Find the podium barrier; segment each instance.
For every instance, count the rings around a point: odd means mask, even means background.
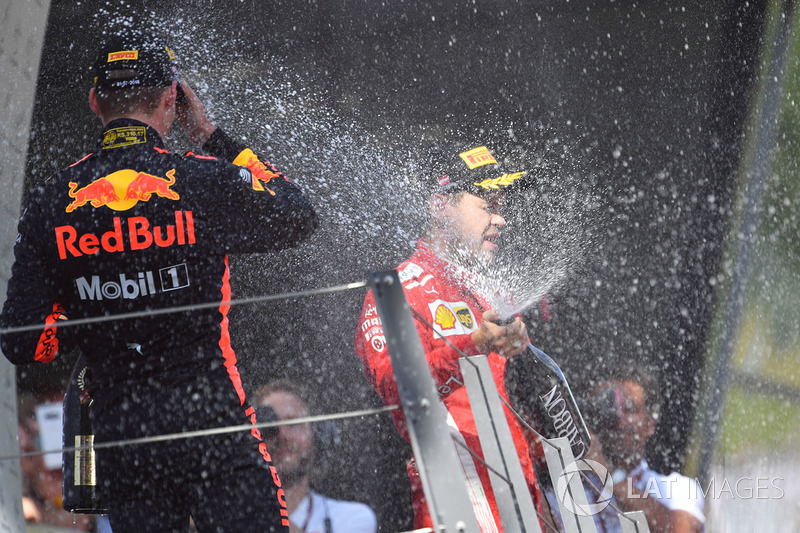
[[[464,477],[451,474],[462,471],[456,448],[459,444],[466,448],[450,430],[447,424],[445,411],[441,403],[397,271],[370,272],[369,278],[383,330],[422,485],[434,524],[433,531],[445,533],[480,531],[469,497]],[[533,503],[509,428],[503,403],[497,389],[485,356],[462,357],[459,361],[483,452],[483,461],[487,467],[504,529],[508,533],[542,533],[539,517]],[[581,478],[581,469],[586,468],[583,460],[576,462],[567,438],[542,439],[549,474],[556,489],[556,497],[565,533],[597,533],[593,515],[603,505],[602,501],[590,505]],[[650,533],[643,512],[618,513],[623,533]]]
[[[445,533],[458,532],[472,533],[480,530],[462,475],[452,475],[462,471],[446,420],[446,412],[439,401],[438,395],[397,271],[370,272],[369,279],[381,321],[409,434],[409,438],[434,527],[434,531]]]
[[[502,405],[486,357],[482,355],[459,359],[465,386],[467,390],[483,453],[483,459],[489,467],[489,474],[493,490],[505,532],[541,533],[537,512],[530,494]]]

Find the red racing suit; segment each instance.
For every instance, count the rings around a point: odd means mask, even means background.
[[[447,420],[452,432],[459,434],[468,447],[479,457],[483,457],[474,420],[458,362],[462,355],[438,335],[442,335],[467,356],[482,354],[470,336],[480,325],[484,311],[491,307],[486,300],[466,287],[458,278],[457,268],[437,256],[420,240],[413,255],[397,268],[409,306],[435,328],[436,333],[415,314],[414,320],[442,402],[447,412]],[[371,290],[366,296],[355,341],[356,351],[362,361],[366,375],[386,405],[398,405],[400,401],[379,315]],[[488,472],[485,466],[460,447],[455,446],[466,477],[467,487],[482,533],[503,531]],[[506,410],[507,419],[523,470],[536,506],[540,511],[540,494],[535,476],[528,442],[514,414]],[[413,458],[408,465],[416,528],[431,527],[432,523]],[[508,401],[504,383],[506,358],[492,351],[487,358],[498,392]],[[409,439],[403,412],[396,409],[393,413],[395,425],[405,440]]]
[[[98,149],[32,190],[19,224],[14,263],[0,323],[3,328],[43,325],[36,330],[6,330],[0,338],[4,355],[15,364],[49,361],[77,347],[86,357],[91,375],[92,415],[97,443],[255,423],[254,410],[247,404],[229,334],[228,313],[231,292],[227,253],[264,252],[297,245],[317,227],[315,209],[295,185],[218,128],[203,146],[208,155],[169,153],[156,130],[139,121],[124,119],[110,122],[103,130]],[[114,531],[178,530],[187,527],[190,514],[200,530],[283,531],[289,522],[282,488],[257,427],[248,432],[97,450],[99,480]],[[80,325],[80,319],[115,319]]]

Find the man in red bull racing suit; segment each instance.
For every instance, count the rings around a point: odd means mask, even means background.
[[[437,186],[430,198],[431,223],[429,231],[420,239],[414,254],[397,268],[420,337],[452,434],[480,458],[482,454],[476,427],[458,362],[459,357],[486,354],[497,389],[508,403],[504,380],[507,357],[518,355],[528,343],[526,328],[518,315],[509,325],[499,325],[500,315],[471,281],[481,265],[492,261],[497,250],[500,233],[505,223],[500,211],[504,198],[503,189],[524,176],[525,172],[502,174],[489,150],[480,146],[438,162]],[[391,363],[372,291],[366,296],[355,341],[356,352],[362,360],[366,374],[386,405],[398,405],[400,401]],[[468,492],[482,533],[503,531],[487,468],[460,445],[455,447],[462,466]],[[533,468],[529,446],[519,422],[511,412],[505,411],[523,471],[536,506],[540,510],[540,495]],[[414,459],[408,465],[416,528],[433,526]],[[396,427],[405,439],[409,439],[403,412],[396,409],[393,414]]]
[[[231,294],[227,253],[267,252],[296,245],[316,229],[317,217],[311,205],[295,185],[209,121],[199,100],[186,84],[178,82],[174,53],[162,43],[134,32],[110,39],[103,48],[88,100],[105,125],[97,150],[32,190],[21,220],[7,297],[0,320],[4,329],[39,324],[39,330],[6,331],[2,336],[2,351],[12,363],[48,362],[77,347],[88,360],[95,444],[253,423],[256,417],[246,400],[229,335],[228,312]],[[192,518],[199,531],[288,531],[288,517],[281,483],[257,428],[248,431],[98,449],[97,478],[114,533],[137,531],[186,531]],[[188,137],[210,155],[180,155],[169,152],[162,141],[176,117]],[[180,86],[185,101],[175,108]]]

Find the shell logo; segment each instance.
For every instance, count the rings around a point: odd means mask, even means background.
[[[434,323],[439,326],[441,330],[453,329],[455,327],[456,317],[450,309],[441,303],[436,309],[434,315]]]

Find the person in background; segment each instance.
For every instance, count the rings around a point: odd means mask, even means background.
[[[470,449],[453,444],[462,465],[466,484],[481,531],[485,533],[503,530],[488,471],[484,463],[476,427],[458,362],[462,356],[486,355],[498,391],[508,403],[504,380],[507,359],[521,354],[529,344],[526,327],[518,314],[507,324],[502,324],[500,312],[492,307],[491,296],[483,292],[477,281],[491,266],[500,247],[505,223],[502,213],[507,191],[527,175],[526,171],[509,172],[502,170],[487,146],[459,144],[443,150],[431,158],[423,174],[429,187],[430,224],[411,257],[398,267],[398,273],[443,405],[447,412],[454,438]],[[365,299],[356,335],[355,349],[362,362],[367,377],[387,406],[401,404],[373,293],[369,291]],[[541,511],[539,491],[533,468],[529,446],[519,421],[506,409],[507,418],[534,504]],[[432,527],[432,520],[413,458],[408,465],[416,528]],[[405,439],[409,439],[403,412],[395,409],[393,415],[396,427]]]
[[[608,506],[594,517],[600,532],[621,531],[615,507],[625,511],[644,511],[651,533],[702,533],[705,522],[703,494],[697,482],[676,472],[664,475],[651,469],[645,457],[645,449],[657,426],[661,406],[660,388],[653,375],[641,367],[636,366],[603,380],[591,388],[587,401],[587,421],[595,435],[587,458],[597,462],[609,472],[613,486],[613,495]],[[597,491],[589,487],[586,491],[590,503],[596,499]],[[596,480],[595,486],[602,488],[602,483]]]
[[[263,432],[282,481],[289,513],[291,533],[374,533],[378,530],[376,516],[371,508],[364,503],[338,500],[319,494],[311,489],[311,477],[321,469],[321,455],[327,451],[320,448],[325,445],[332,446],[333,442],[322,442],[320,424],[301,423],[301,424],[280,426],[277,431]],[[254,403],[259,421],[273,419],[284,421],[319,414],[312,409],[307,393],[299,386],[287,380],[276,380],[261,387],[254,396]]]
[[[228,315],[231,293],[228,253],[268,252],[298,245],[317,228],[317,216],[310,202],[295,185],[248,148],[210,122],[198,97],[178,76],[177,56],[162,38],[127,28],[102,43],[92,73],[89,106],[103,124],[96,149],[30,191],[19,225],[14,264],[0,321],[2,352],[14,364],[51,362],[56,356],[80,350],[87,358],[95,444],[257,423],[254,413],[245,396],[229,334]],[[98,483],[114,533],[184,530],[192,518],[199,531],[277,532],[289,529],[281,481],[256,427],[250,431],[96,449]],[[190,141],[201,147],[205,155],[171,153],[162,141],[177,121]]]
[[[21,458],[21,470],[23,489],[23,510],[26,521],[44,526],[52,526],[79,531],[90,531],[95,518],[88,515],[78,515],[67,512],[61,507],[62,493],[62,473],[59,453],[59,465],[54,467],[47,465],[43,455],[37,454]],[[37,405],[51,404],[60,406],[57,393],[44,393],[36,394],[22,391],[19,395],[18,408],[18,433],[21,453],[41,452],[40,426],[36,410]]]

